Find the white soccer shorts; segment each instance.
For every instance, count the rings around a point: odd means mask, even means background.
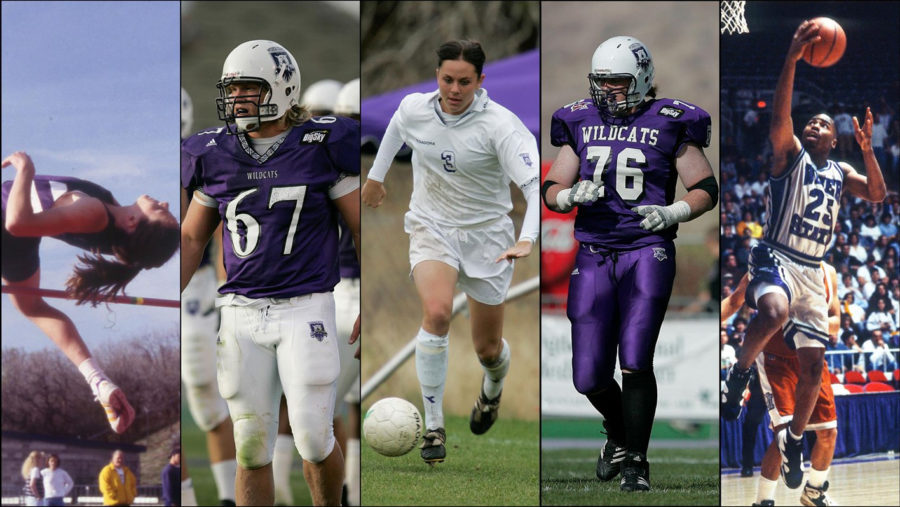
[[[503,261],[494,262],[502,253],[515,244],[513,222],[508,216],[480,228],[441,228],[411,212],[406,212],[404,228],[410,237],[409,255],[410,259],[410,275],[418,263],[428,260],[436,260],[449,265],[458,271],[458,284],[463,292],[477,301],[490,305],[500,305],[505,299],[513,276],[514,262]]]

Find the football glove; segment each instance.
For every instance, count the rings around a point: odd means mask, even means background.
[[[603,188],[588,180],[580,180],[572,188],[563,190],[558,193],[556,199],[558,208],[562,212],[567,212],[574,208],[575,205],[591,204],[597,200],[600,196]]]
[[[634,211],[642,216],[647,217],[639,224],[643,229],[652,232],[657,232],[689,219],[691,210],[689,205],[684,201],[678,201],[668,206],[649,205],[633,207]]]

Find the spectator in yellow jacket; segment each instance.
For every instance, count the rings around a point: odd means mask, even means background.
[[[137,492],[137,481],[135,476],[128,467],[124,465],[124,453],[120,450],[115,450],[112,456],[111,462],[102,469],[99,476],[99,486],[103,496],[103,505],[130,505],[135,499]]]

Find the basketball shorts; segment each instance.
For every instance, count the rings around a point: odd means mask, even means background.
[[[828,308],[821,266],[804,265],[797,263],[780,252],[768,246],[761,244],[753,248],[750,259],[750,282],[747,289],[747,303],[752,308],[757,309],[757,300],[767,293],[774,291],[782,291],[789,300],[789,320],[785,327],[786,342],[793,348],[824,348],[828,342]]]
[[[764,352],[757,355],[756,362],[760,383],[766,406],[773,428],[791,422],[795,407],[795,391],[798,380],[799,362],[796,357],[785,357]],[[837,424],[835,401],[830,379],[829,371],[827,365],[823,369],[820,391],[812,414],[805,430],[818,430],[836,428]]]

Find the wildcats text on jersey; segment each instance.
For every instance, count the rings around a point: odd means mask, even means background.
[[[653,129],[645,127],[637,127],[610,125],[595,125],[591,126],[581,126],[583,142],[586,143],[593,141],[621,141],[635,143],[647,144],[651,146],[656,146],[658,139],[659,129]]]

